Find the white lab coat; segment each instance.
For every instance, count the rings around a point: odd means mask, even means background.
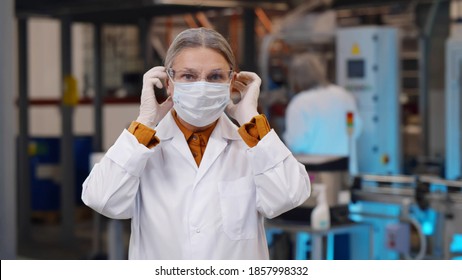
[[[161,142],[153,150],[141,145],[133,135],[125,129],[98,165],[95,165],[83,186],[82,198],[85,203],[98,212],[110,218],[121,219],[132,218],[129,259],[265,259],[269,258],[264,229],[264,218],[272,218],[303,203],[310,195],[310,183],[306,170],[292,155],[272,129],[255,147],[249,148],[241,138],[235,125],[223,113],[211,135],[199,168],[194,160],[184,136],[176,124],[171,114],[167,114],[156,129]]]
[[[333,155],[347,156],[350,154],[349,139],[348,140],[346,115],[348,111],[354,112],[354,129],[353,140],[357,138],[361,132],[362,124],[353,95],[342,88],[334,85],[324,86],[297,94],[291,101],[286,111],[286,130],[283,138],[288,147],[293,153],[298,154]]]

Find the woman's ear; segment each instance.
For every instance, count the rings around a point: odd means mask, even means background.
[[[169,96],[173,97],[173,83],[171,83],[170,79],[167,78],[165,81],[166,91],[168,95]]]
[[[230,91],[233,92],[233,88],[234,88],[233,86],[237,78],[238,73],[237,72],[233,72],[232,77],[230,84]]]
[[[235,91],[234,87],[234,83],[236,79],[237,73],[235,72],[233,72],[232,77],[230,83],[230,94],[234,93],[232,92]]]

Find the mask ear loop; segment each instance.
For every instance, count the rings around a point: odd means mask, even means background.
[[[171,68],[168,68],[166,71],[167,75],[172,83],[174,84],[173,78],[172,76],[173,74],[171,73],[175,71]]]
[[[234,70],[232,69],[231,68],[229,76],[230,81],[229,82],[231,88],[232,84],[232,83],[236,74]]]
[[[172,76],[172,72],[173,72],[175,71],[171,68],[167,68],[169,69],[166,69],[166,73],[168,77],[168,78],[171,82],[173,87],[175,85],[175,81],[174,83]],[[169,98],[172,98],[173,92],[172,95],[168,94],[168,90],[167,89],[167,94]]]
[[[240,102],[242,98],[240,91],[236,89],[233,85],[233,81],[235,81],[235,76],[236,78],[237,73],[233,70],[230,75],[232,76],[229,83],[230,85],[230,99],[233,104],[236,104]]]

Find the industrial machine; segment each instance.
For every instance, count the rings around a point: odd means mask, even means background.
[[[350,208],[350,214],[352,219],[358,221],[367,222],[374,225],[374,259],[397,259],[401,257],[408,259],[423,259],[425,255],[427,241],[424,236],[420,222],[415,217],[412,213],[416,204],[416,200],[417,178],[413,176],[405,176],[397,175],[393,176],[383,175],[360,175],[355,178],[351,192],[351,198],[353,203]],[[410,237],[410,227],[413,226],[419,238],[419,251],[416,255],[411,254]]]
[[[432,249],[433,255],[437,258],[450,259],[462,257],[462,244],[461,240],[456,238],[462,235],[462,180],[445,180],[440,178],[428,176],[420,176],[421,185],[418,189],[418,202],[420,207],[432,209],[436,212],[434,227],[432,234],[433,239],[435,239],[434,245]]]
[[[392,215],[379,213],[368,208],[359,209],[349,213],[353,219],[364,221],[368,219],[375,220],[379,219],[386,221],[385,234],[380,242],[374,242],[374,251],[377,255],[375,259],[382,258],[392,252],[396,254],[396,258],[411,259],[452,259],[462,254],[455,249],[455,234],[462,234],[462,181],[447,180],[434,176],[392,176],[362,175],[356,177],[352,189],[352,199],[353,203],[373,202],[389,206],[394,205],[398,211]],[[411,232],[418,236],[417,249],[413,251],[411,247],[412,239]],[[428,219],[421,219],[419,214],[425,212],[433,212],[437,215],[426,215]],[[432,228],[426,230],[427,224]]]
[[[398,58],[398,36],[396,28],[367,26],[367,27],[340,28],[337,33],[336,41],[337,45],[336,54],[336,61],[337,83],[351,92],[355,96],[363,125],[362,132],[357,144],[358,172],[373,174],[401,174],[401,165],[400,116],[398,79],[399,75]]]
[[[367,27],[339,28],[336,37],[336,72],[337,84],[352,92],[356,99],[362,121],[362,133],[356,145],[356,153],[358,164],[358,174],[351,188],[351,201],[341,199],[331,205],[331,213],[349,202],[349,209],[339,214],[345,214],[356,223],[344,223],[339,227],[355,225],[370,225],[356,232],[348,230],[350,252],[349,259],[453,259],[462,254],[462,243],[457,237],[462,237],[462,52],[462,29],[456,30],[447,42],[446,61],[446,178],[422,175],[404,176],[402,166],[402,151],[400,125],[400,110],[399,97],[400,89],[399,50],[398,31],[394,28],[370,26]],[[296,233],[296,258],[303,258],[306,251],[310,251],[311,258],[332,258],[332,241],[321,242],[320,235],[332,236],[335,228],[325,232],[314,231],[308,225],[295,222],[287,223],[292,217],[282,217],[285,221],[269,221],[268,226]],[[336,187],[335,194],[346,190],[343,186],[348,176],[341,179],[331,169],[329,173],[319,172],[311,166],[315,158],[303,155],[297,155],[299,161],[309,166],[308,170],[314,184],[322,182]],[[315,206],[312,198],[305,203],[304,208],[295,211],[306,211],[293,220],[309,219],[306,209]],[[327,247],[327,252],[320,253],[320,245]],[[324,174],[330,175],[328,182],[323,178]]]
[[[396,28],[373,26],[339,28],[336,35],[336,74],[337,84],[343,87],[353,94],[356,100],[359,117],[363,123],[361,133],[356,143],[356,152],[357,172],[353,174],[397,175],[402,173],[402,161],[400,127],[399,83],[399,68],[398,59],[399,49],[398,32]],[[370,223],[374,229],[374,249],[374,259],[396,259],[398,254],[385,248],[387,237],[386,233],[391,221],[370,215],[356,220]],[[385,203],[366,199],[350,205],[349,212],[358,212],[395,217],[400,215],[400,208],[397,204]],[[356,242],[366,237],[357,235],[351,237],[354,258],[356,253],[369,250],[364,243]]]

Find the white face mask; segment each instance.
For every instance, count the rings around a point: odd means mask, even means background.
[[[173,106],[179,117],[191,125],[198,127],[203,127],[212,123],[218,119],[224,111],[230,100],[230,84],[215,83],[211,83],[203,81],[198,82],[184,83],[174,83]]]

